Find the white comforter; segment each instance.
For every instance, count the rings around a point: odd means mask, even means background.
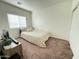
[[[27,32],[23,32],[21,33],[21,37],[22,37],[30,42],[42,47],[46,47],[45,43],[46,39],[47,41],[49,36],[50,36],[50,33],[45,31],[39,30],[33,30],[35,31]]]

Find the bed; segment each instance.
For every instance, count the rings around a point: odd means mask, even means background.
[[[46,47],[45,42],[47,39],[48,41],[48,36],[49,38],[51,34],[49,32],[42,30],[35,30],[28,32],[24,31],[21,33],[21,37],[30,42],[42,47]]]

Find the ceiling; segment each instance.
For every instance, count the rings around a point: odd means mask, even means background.
[[[55,4],[66,0],[1,0],[3,1],[11,4],[19,7],[25,9],[33,11],[33,10],[45,8]]]

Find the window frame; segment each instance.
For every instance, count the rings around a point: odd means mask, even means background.
[[[11,29],[22,28],[26,28],[27,26],[27,22],[26,24],[27,20],[27,17],[26,16],[22,16],[9,13],[7,15],[9,27]],[[12,25],[10,21],[10,18],[13,19],[9,16],[12,16],[13,14],[15,18],[15,16],[18,17],[17,19],[18,21],[17,20],[18,25],[16,27],[14,24],[14,28]],[[26,22],[22,23],[26,25],[22,25],[25,27],[20,26],[20,22],[21,23],[20,21],[22,21],[22,19],[19,19],[23,17],[25,17],[24,21]],[[15,24],[16,24],[16,23],[15,22]]]

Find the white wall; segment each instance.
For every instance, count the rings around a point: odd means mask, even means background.
[[[71,0],[66,0],[66,1],[58,3],[47,8],[37,10],[33,12],[33,26],[36,28],[42,29],[50,32],[54,35],[53,36],[60,38],[69,39],[69,35],[71,22],[71,2],[72,4]]]
[[[79,59],[79,8],[78,8],[73,12],[72,19],[72,23],[70,36],[70,41],[72,50],[74,54],[74,58],[72,59]],[[73,0],[72,9],[74,9],[74,8],[77,4],[79,0]]]
[[[31,18],[32,12],[23,10],[23,9],[18,8],[14,6],[10,5],[6,3],[0,2],[0,31],[2,29],[6,29],[10,31],[8,32],[10,32],[12,37],[16,37],[14,38],[18,37],[18,29],[10,29],[9,26],[8,20],[7,13],[10,13],[20,15],[28,17],[27,18],[27,27],[32,27],[32,21],[31,23],[32,19],[31,20],[32,16]]]

